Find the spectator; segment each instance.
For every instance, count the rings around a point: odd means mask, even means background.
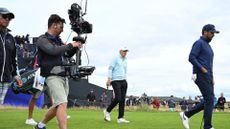
[[[143,101],[140,103],[145,104],[150,104],[149,101],[148,97],[146,93],[143,93],[141,97],[141,101]]]
[[[197,105],[200,101],[199,96],[195,96],[194,104]]]
[[[91,89],[87,96],[87,101],[90,102],[96,102],[96,97],[93,89]]]
[[[176,103],[173,95],[171,95],[169,100],[167,101],[169,109],[169,111],[174,111],[176,106]]]
[[[132,95],[128,98],[127,102],[127,106],[131,106],[135,105],[135,99]]]
[[[224,111],[224,105],[226,102],[226,100],[224,96],[223,91],[218,99],[217,104],[217,106],[220,111]]]
[[[25,37],[25,41],[26,43],[30,43],[29,39],[29,35],[28,33]]]
[[[181,106],[181,110],[184,111],[186,111],[188,106],[188,103],[185,97],[184,96],[182,102],[181,100],[179,105]]]
[[[188,106],[188,110],[190,110],[194,105],[194,103],[190,95],[188,101],[187,99]]]
[[[160,106],[160,102],[157,97],[153,97],[153,99],[151,103],[154,109],[155,108],[158,110]]]
[[[107,97],[108,99],[107,95],[107,91],[105,90],[104,90],[100,97],[100,101],[102,105],[103,108],[107,107]]]
[[[161,101],[161,103],[163,106],[164,108],[166,106],[167,102],[168,101],[165,100]]]

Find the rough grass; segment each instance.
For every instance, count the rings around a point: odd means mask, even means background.
[[[87,108],[89,109],[81,108],[73,108],[68,110],[68,115],[72,116],[68,121],[68,129],[183,129],[183,127],[179,117],[178,112],[171,112],[163,111],[149,110],[145,111],[146,107],[143,109],[138,109],[140,108],[134,109],[135,108],[128,109],[125,113],[125,118],[131,121],[129,124],[117,124],[116,119],[117,121],[117,110],[115,109],[111,114],[112,122],[104,122],[103,117],[102,109],[94,108]],[[4,107],[0,107],[0,129],[32,129],[32,126],[26,125],[24,123],[27,116],[27,108]],[[217,129],[229,129],[230,125],[230,112],[214,112],[213,117],[213,126]],[[201,120],[202,116],[202,112],[191,118],[190,123],[191,129],[200,129]],[[45,109],[34,109],[34,119],[38,121],[42,118],[44,114],[47,110]],[[47,129],[58,129],[57,123],[55,118],[47,124]]]

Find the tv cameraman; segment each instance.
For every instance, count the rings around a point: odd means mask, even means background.
[[[53,105],[49,109],[42,120],[42,121],[37,124],[34,128],[35,129],[46,129],[46,125],[50,120],[56,116],[58,121],[59,129],[67,129],[67,98],[69,91],[69,87],[68,80],[63,64],[65,64],[65,59],[66,61],[67,57],[72,57],[76,52],[82,45],[83,41],[75,41],[71,43],[67,44],[63,43],[59,36],[63,30],[65,19],[62,18],[56,14],[53,14],[49,17],[48,22],[48,31],[44,34],[39,37],[37,42],[38,52],[39,65],[41,68],[41,76],[43,76],[47,79],[45,81],[49,89],[51,97],[53,98]]]

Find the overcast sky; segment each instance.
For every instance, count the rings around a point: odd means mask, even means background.
[[[96,70],[89,78],[90,83],[96,84],[105,87],[105,83],[107,78],[108,65],[113,57],[117,55],[120,47],[125,46],[129,48],[128,59],[128,80],[129,86],[128,91],[128,95],[135,95],[140,96],[144,91],[147,95],[154,96],[167,96],[172,95],[180,97],[200,95],[198,88],[191,80],[192,70],[192,66],[188,61],[188,55],[192,45],[201,35],[201,30],[204,25],[210,23],[215,25],[220,34],[215,35],[211,43],[215,55],[214,62],[215,94],[219,98],[220,92],[224,92],[225,97],[230,101],[230,83],[229,79],[230,53],[230,42],[229,38],[230,34],[230,12],[229,8],[230,0],[202,0],[204,1],[196,0],[88,0],[87,14],[84,19],[93,24],[93,33],[88,35],[88,39],[85,48],[89,57],[89,65],[96,66]],[[1,7],[7,7],[10,11],[14,12],[16,18],[12,21],[9,27],[14,35],[23,35],[30,34],[30,36],[35,37],[45,33],[47,29],[47,20],[50,15],[55,13],[66,19],[65,31],[61,34],[61,38],[66,41],[71,32],[67,11],[70,7],[72,3],[80,3],[80,0],[41,0],[37,1],[33,0],[1,0]],[[84,51],[82,54],[82,65],[87,65],[87,59]],[[71,42],[73,36],[76,36],[76,33],[72,33],[68,42]],[[83,8],[85,2],[83,1]]]

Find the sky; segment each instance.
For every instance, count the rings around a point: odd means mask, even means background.
[[[105,84],[107,79],[108,70],[108,66],[112,58],[118,55],[119,49],[124,46],[128,47],[129,51],[127,56],[128,60],[128,88],[127,95],[141,96],[141,94],[145,93],[150,96],[168,96],[173,95],[179,97],[184,97],[200,95],[200,91],[191,79],[192,73],[192,66],[187,59],[193,43],[201,36],[201,29],[206,24],[214,24],[220,33],[215,35],[211,43],[214,53],[214,64],[215,94],[218,98],[222,91],[229,102],[230,100],[230,82],[229,78],[230,54],[230,41],[228,36],[230,35],[230,28],[229,24],[230,20],[229,0],[201,0],[110,0],[88,0],[87,9],[87,13],[83,18],[87,21],[93,24],[93,33],[87,35],[87,41],[82,52],[82,65],[96,66],[96,70],[89,78],[89,82],[105,88]],[[71,42],[73,36],[77,34],[71,31],[71,26],[69,25],[68,12],[72,3],[76,3],[81,4],[84,10],[85,1],[77,0],[41,0],[37,1],[33,0],[1,0],[1,7],[6,7],[15,14],[15,19],[12,20],[9,26],[13,35],[23,35],[30,34],[31,37],[36,37],[46,32],[48,19],[51,14],[57,14],[66,19],[64,31],[61,36],[64,42]],[[88,62],[86,52],[89,58]]]

